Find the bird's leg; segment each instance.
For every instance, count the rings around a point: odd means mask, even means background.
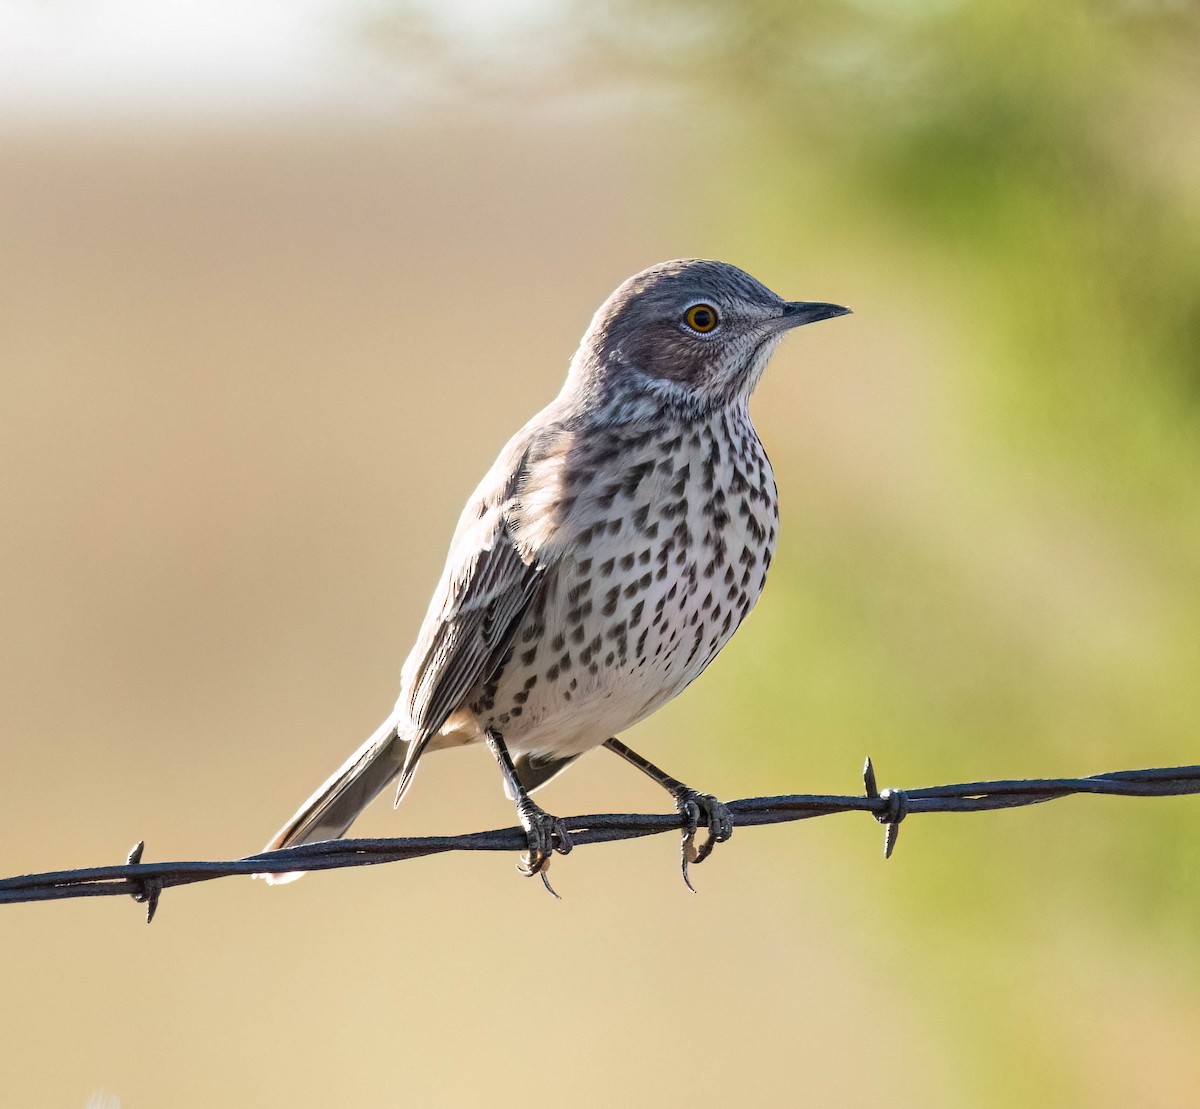
[[[696,791],[666,773],[614,737],[607,740],[603,745],[646,774],[671,794],[680,814],[686,821],[682,835],[681,849],[683,878],[689,889],[694,891],[688,875],[689,864],[698,864],[708,857],[716,843],[724,842],[731,837],[733,828],[732,818],[726,805],[713,796]],[[702,823],[707,827],[707,834],[704,842],[697,847],[695,840],[697,832]]]
[[[518,816],[527,836],[528,848],[517,868],[526,876],[539,875],[546,889],[557,898],[546,874],[553,852],[568,854],[573,846],[564,821],[547,813],[531,799],[520,781],[502,736],[497,730],[488,728],[484,734],[485,741],[500,768],[510,793],[515,798]]]

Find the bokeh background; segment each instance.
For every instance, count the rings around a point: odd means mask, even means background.
[[[1189,0],[618,1],[598,4],[186,3],[5,1],[0,9],[0,874],[115,862],[142,836],[150,858],[225,858],[254,851],[386,712],[463,499],[511,432],[553,394],[590,312],[624,276],[665,257],[700,254],[736,261],[785,295],[850,303],[856,315],[795,334],[775,358],[754,409],[782,490],[782,543],[764,603],[702,682],[627,738],[687,781],[722,795],[855,791],[866,753],[891,786],[1197,762],[1200,685],[1200,11]],[[670,838],[584,849],[554,864],[557,904],[500,856],[459,856],[320,875],[278,890],[236,879],[168,893],[151,930],[131,903],[109,900],[5,907],[0,913],[0,1099],[27,1106],[696,1104],[1187,1106],[1200,1080],[1200,850],[1194,799],[1083,799],[1014,812],[911,820],[886,865],[878,826],[860,815],[741,832],[683,888]],[[487,754],[464,750],[428,759],[402,811],[380,803],[357,826],[367,835],[457,832],[512,823]],[[560,813],[662,809],[656,789],[599,752],[541,795]]]

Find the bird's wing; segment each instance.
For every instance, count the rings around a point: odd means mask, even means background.
[[[507,656],[521,619],[546,582],[555,560],[543,544],[531,544],[522,523],[521,492],[529,487],[531,473],[544,470],[547,456],[541,444],[523,431],[509,444],[463,511],[449,554],[447,564],[413,651],[403,670],[400,710],[414,743],[413,759],[480,682],[490,677]]]
[[[512,541],[507,527],[502,525],[492,534],[490,545],[466,558],[438,597],[442,611],[428,619],[418,647],[420,653],[413,668],[413,680],[406,688],[408,716],[421,744],[438,731],[452,712],[459,709],[476,684],[490,676],[504,659],[521,618],[534,597],[546,570],[539,562],[526,563]]]

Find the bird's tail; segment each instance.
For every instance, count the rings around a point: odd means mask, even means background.
[[[269,851],[311,842],[340,838],[369,803],[398,775],[404,772],[403,787],[407,788],[415,768],[415,759],[408,758],[412,743],[399,737],[395,723],[389,719],[315,792],[263,849]],[[270,885],[290,882],[301,876],[302,872],[262,875]]]

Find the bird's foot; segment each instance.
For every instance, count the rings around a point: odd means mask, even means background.
[[[689,865],[702,863],[712,852],[716,844],[729,840],[733,831],[733,822],[727,806],[712,795],[701,793],[686,786],[673,792],[679,812],[686,822],[682,830],[681,847],[681,865],[683,880],[690,890],[695,891],[689,877]],[[706,829],[706,836],[703,842],[697,846],[695,837],[702,826]]]
[[[546,812],[526,796],[517,804],[518,817],[527,835],[527,850],[522,856],[517,869],[528,878],[538,874],[546,888],[555,898],[559,896],[548,881],[547,871],[554,852],[565,855],[569,853],[573,846],[565,821]]]

